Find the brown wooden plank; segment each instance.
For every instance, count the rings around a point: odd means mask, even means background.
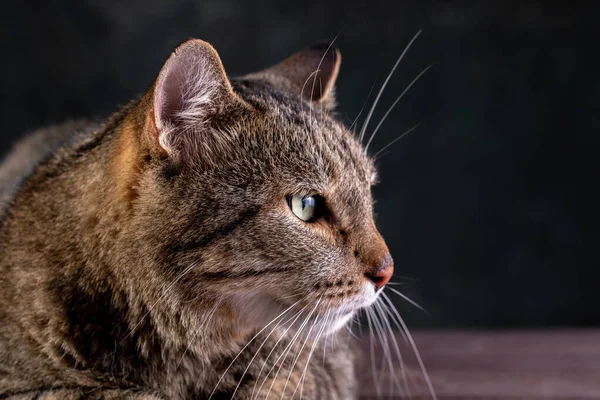
[[[600,399],[600,330],[552,330],[548,331],[474,331],[416,332],[414,337],[440,400],[474,399],[478,400],[525,399],[549,399],[553,400]],[[361,344],[365,353],[360,374],[361,399],[401,399],[401,391],[389,386],[392,381],[388,367],[381,368],[382,353],[380,348],[376,348],[376,372],[384,377],[380,385],[382,396],[378,397],[373,378],[369,353],[369,340],[365,339]],[[409,367],[408,381],[412,382],[411,392],[414,398],[428,398],[426,386],[411,350],[398,334],[397,339]],[[395,376],[402,377],[400,364],[394,356]],[[403,380],[399,378],[399,383],[403,385]]]

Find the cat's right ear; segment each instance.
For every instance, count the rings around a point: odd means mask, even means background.
[[[277,64],[262,71],[247,76],[247,78],[265,80],[280,89],[296,95],[311,103],[318,103],[328,110],[335,108],[335,83],[339,72],[341,61],[341,55],[340,50],[330,44],[322,43],[306,49],[299,51]]]
[[[207,151],[212,147],[209,143],[220,140],[215,126],[223,123],[231,113],[249,107],[233,90],[217,52],[209,43],[196,39],[192,39],[178,46],[163,66],[149,94],[151,111],[148,116],[150,120],[149,139],[154,150],[173,157],[180,158],[192,152]]]

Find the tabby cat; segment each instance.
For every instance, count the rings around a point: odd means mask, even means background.
[[[149,91],[112,115],[105,123],[76,121],[40,130],[19,143],[0,168],[1,190],[0,225],[0,399],[126,399],[151,400],[257,398],[351,399],[357,396],[353,349],[344,327],[359,309],[371,306],[393,273],[393,260],[373,221],[370,188],[375,178],[374,166],[356,137],[333,116],[334,86],[341,60],[339,50],[322,44],[299,52],[271,68],[236,79],[228,79],[217,52],[205,41],[191,40],[181,44],[167,60]]]

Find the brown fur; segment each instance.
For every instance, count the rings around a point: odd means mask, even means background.
[[[248,400],[279,356],[283,366],[275,378],[278,364],[260,390],[263,399],[270,390],[272,398],[290,398],[294,389],[306,399],[350,399],[356,396],[353,357],[343,331],[330,331],[325,356],[322,341],[314,342],[322,322],[334,323],[332,307],[350,314],[367,305],[376,295],[368,276],[391,264],[387,247],[373,224],[370,188],[373,166],[355,137],[328,113],[333,103],[333,86],[339,67],[339,51],[330,50],[318,74],[320,91],[298,92],[327,49],[309,49],[264,72],[229,81],[213,47],[201,41],[189,41],[170,57],[153,87],[143,97],[120,110],[100,127],[72,123],[36,133],[37,142],[59,136],[42,155],[29,144],[20,145],[34,156],[34,163],[18,167],[9,161],[0,168],[3,186],[12,188],[5,202],[0,237],[0,399],[206,399],[216,387],[213,399],[229,399],[240,381],[236,398]],[[327,202],[328,216],[312,223],[303,222],[290,211],[286,199],[291,193],[319,193]],[[227,368],[250,338],[296,301],[285,319],[304,309],[288,332],[283,322],[269,338],[267,329]],[[209,92],[211,101],[186,104],[178,98],[181,83],[193,78],[207,81],[197,89]],[[180,113],[187,106],[198,108],[191,121]],[[292,342],[298,331],[290,355],[284,356],[285,345]],[[300,323],[306,320],[315,330],[300,329]],[[188,77],[189,70],[200,69],[197,76]]]

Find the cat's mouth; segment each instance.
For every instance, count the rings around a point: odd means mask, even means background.
[[[303,314],[298,319],[301,321],[309,321],[312,325],[317,326],[326,333],[333,333],[344,327],[360,309],[368,308],[376,301],[381,291],[376,290],[369,284],[362,284],[349,289],[341,286],[332,286],[323,291],[319,291],[296,301],[297,302],[287,306],[303,311],[297,313]]]
[[[296,292],[291,295],[282,292],[257,295],[256,292],[243,295],[238,291],[235,297],[235,306],[239,311],[240,315],[249,326],[255,325],[260,326],[269,325],[276,330],[283,328],[292,332],[302,331],[307,335],[312,336],[318,334],[325,335],[334,333],[343,328],[356,314],[359,310],[370,307],[377,299],[380,293],[370,282],[364,281],[354,282],[350,280],[340,283],[316,286],[303,293]]]

